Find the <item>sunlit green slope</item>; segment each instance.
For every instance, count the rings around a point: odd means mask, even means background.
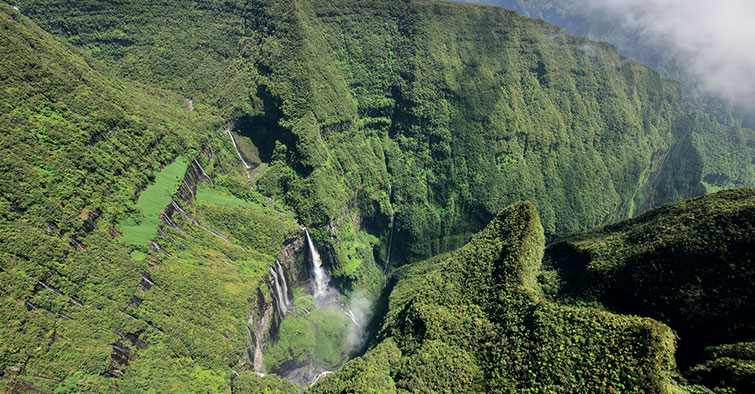
[[[456,251],[394,271],[387,313],[370,351],[314,386],[313,393],[343,393],[357,391],[365,384],[383,388],[383,392],[479,392],[587,393],[620,392],[675,393],[751,392],[753,388],[753,293],[755,237],[755,189],[735,189],[661,207],[635,219],[569,237],[545,249],[538,215],[530,203],[517,203],[506,209],[466,245]]]
[[[0,331],[0,392],[45,392],[68,393],[93,392],[230,392],[231,371],[241,361],[248,336],[246,325],[257,290],[284,241],[299,233],[292,217],[277,212],[273,204],[247,190],[246,201],[232,195],[235,164],[219,119],[190,111],[184,99],[166,91],[152,89],[117,77],[100,63],[61,40],[45,33],[7,4],[0,4]],[[158,230],[160,212],[167,208],[192,159],[207,157],[202,150],[213,149],[215,158],[226,158],[226,174],[221,174],[206,162],[207,170],[216,174],[216,188],[200,185],[194,206],[178,201],[199,221],[197,225],[177,214],[172,215],[177,227]],[[227,242],[202,229],[201,225],[227,235]],[[127,224],[140,223],[136,231]]]
[[[394,262],[412,261],[460,246],[509,203],[528,198],[538,207],[547,236],[569,233],[637,214],[649,208],[727,186],[755,185],[752,130],[722,127],[715,120],[682,105],[679,87],[641,64],[621,57],[609,45],[567,35],[555,27],[502,9],[433,1],[298,1],[236,0],[221,2],[199,2],[188,8],[178,1],[145,6],[131,2],[55,2],[19,1],[20,9],[50,31],[59,33],[130,78],[153,82],[176,91],[226,117],[250,116],[252,124],[267,125],[265,139],[246,129],[270,165],[259,181],[262,192],[291,206],[306,224],[331,230],[314,235],[333,250],[332,268],[336,276],[358,281],[367,271],[350,260],[371,259],[373,246],[365,240],[365,231],[387,242],[390,215],[395,212]],[[334,247],[344,240],[356,242],[354,258]]]

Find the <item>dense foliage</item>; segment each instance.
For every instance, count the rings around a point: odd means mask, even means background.
[[[272,318],[268,332],[255,333],[273,301],[270,264],[288,258],[287,275],[300,286],[306,278],[299,221],[309,227],[330,272],[347,295],[363,294],[370,300],[393,288],[377,346],[324,379],[315,391],[347,392],[374,385],[377,390],[441,391],[516,390],[573,392],[602,388],[671,391],[673,333],[656,321],[544,301],[535,278],[546,238],[628,217],[657,205],[725,186],[755,184],[752,130],[722,127],[711,117],[683,106],[678,87],[639,63],[620,57],[612,47],[564,34],[556,27],[500,9],[430,1],[237,0],[184,2],[21,0],[0,5],[0,285],[0,390],[16,392],[294,392],[294,387],[278,377],[253,374],[251,349],[260,339],[267,344],[263,370],[302,360],[335,368],[345,360],[343,314],[327,310],[309,314],[297,309],[287,319]],[[689,374],[712,380],[723,369],[746,381],[748,343],[730,349],[717,343],[703,350],[714,356]],[[416,261],[397,270],[385,291],[381,264],[393,225],[392,267]],[[300,296],[294,306],[307,309],[308,296]],[[467,244],[456,252],[425,259]]]
[[[298,234],[298,225],[257,193],[244,202],[221,189],[200,188],[195,207],[181,202],[200,225],[174,214],[175,228],[160,225],[158,216],[169,204],[188,166],[183,157],[196,157],[204,145],[215,152],[215,158],[225,160],[226,174],[206,163],[208,171],[217,172],[219,183],[233,185],[234,173],[230,142],[214,137],[221,125],[215,118],[187,110],[185,100],[165,91],[152,89],[118,78],[94,59],[42,31],[8,5],[0,4],[0,125],[2,129],[0,189],[0,357],[0,392],[88,392],[230,392],[230,368],[238,364],[247,343],[247,322],[251,302],[284,241]],[[223,232],[232,243],[225,242],[200,226]],[[157,250],[145,241],[156,240]],[[249,379],[239,376],[239,384]]]
[[[266,135],[260,155],[271,159],[258,181],[261,192],[292,207],[305,224],[329,230],[314,235],[334,253],[340,241],[351,241],[368,264],[362,268],[340,255],[328,263],[337,276],[353,286],[374,287],[371,246],[365,231],[386,241],[391,213],[395,213],[395,262],[412,261],[460,246],[509,203],[528,198],[538,207],[547,236],[563,234],[634,215],[657,205],[702,194],[704,180],[710,188],[754,185],[753,132],[722,126],[682,105],[678,87],[640,64],[620,57],[611,46],[563,34],[558,28],[502,9],[431,1],[293,1],[242,0],[192,3],[190,9],[175,1],[146,7],[130,2],[19,1],[20,9],[51,31],[59,33],[128,77],[155,82],[194,99],[197,108],[204,107],[224,116],[245,116],[253,126],[239,131],[255,141]]]
[[[750,128],[755,127],[755,117],[752,113],[752,107],[749,103],[723,99],[701,89],[699,78],[691,73],[688,60],[674,51],[668,44],[647,33],[642,26],[635,26],[625,21],[625,15],[610,11],[610,3],[606,4],[599,2],[564,0],[454,0],[463,2],[494,5],[514,10],[525,16],[542,19],[562,27],[568,33],[588,37],[595,40],[610,42],[624,55],[641,61],[656,70],[665,77],[679,82],[683,89],[684,99],[698,107],[716,116],[718,120],[727,125],[742,124]]]
[[[543,231],[534,208],[530,203],[518,203],[506,209],[469,243],[455,252],[412,265],[395,273],[397,282],[391,293],[389,310],[378,338],[379,344],[360,358],[352,361],[340,371],[326,377],[313,388],[316,393],[350,392],[364,382],[384,382],[380,388],[390,392],[529,392],[536,393],[623,392],[667,393],[678,389],[671,379],[674,362],[674,334],[669,328],[651,319],[617,315],[591,308],[571,307],[543,300],[536,279],[544,249]]]
[[[548,281],[556,284],[555,297],[579,303],[599,302],[615,312],[648,316],[667,324],[677,332],[681,339],[677,360],[684,368],[708,360],[705,364],[692,368],[690,378],[714,386],[731,386],[748,393],[754,388],[755,374],[752,368],[754,357],[750,340],[755,336],[755,290],[752,285],[755,278],[755,189],[733,189],[683,202],[668,205],[631,220],[607,226],[601,229],[571,236],[549,247],[546,253],[547,265],[557,273],[556,280],[552,275]]]

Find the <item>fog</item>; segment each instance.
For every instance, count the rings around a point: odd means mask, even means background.
[[[640,32],[644,39],[661,45],[669,50],[668,55],[683,65],[700,82],[700,87],[706,91],[743,104],[748,104],[755,93],[755,0],[725,0],[721,1],[699,0],[580,0],[586,2],[591,11],[603,12],[619,21],[623,28]]]

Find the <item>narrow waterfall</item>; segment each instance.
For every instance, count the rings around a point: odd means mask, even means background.
[[[271,286],[271,292],[272,292],[278,307],[279,313],[281,318],[288,314],[290,304],[287,292],[287,287],[285,292],[283,286],[285,286],[285,278],[282,274],[282,269],[278,273],[273,267],[269,266],[269,269],[272,276]],[[279,263],[278,265],[279,269],[280,267]]]
[[[337,296],[337,291],[329,286],[330,278],[326,271],[322,267],[322,263],[321,258],[312,241],[307,229],[305,229],[312,266],[313,278],[313,296],[316,302],[323,303],[331,296]]]
[[[237,154],[243,163],[246,169],[248,170],[252,169],[252,166],[248,164],[244,158],[239,150],[234,138],[231,132],[231,128],[230,127],[226,127],[225,131],[226,131],[230,138],[237,153]]]
[[[152,245],[156,252],[161,253],[167,256],[168,257],[173,257],[169,253],[159,246],[160,245],[153,241],[150,241]]]
[[[292,302],[292,301],[289,297],[288,288],[283,270],[279,260],[276,257],[275,262],[277,267],[277,271],[279,275],[279,279],[282,286],[282,290],[286,303],[290,306]]]
[[[361,326],[361,325],[356,318],[350,307],[346,306],[346,308],[344,311],[344,312],[348,318],[349,317],[352,322],[357,326]]]
[[[171,204],[172,208],[193,224],[200,227],[205,231],[223,240],[229,244],[235,246],[243,251],[246,251],[243,247],[239,245],[235,245],[230,239],[216,231],[201,224],[184,210],[177,205],[174,200],[171,200]],[[164,214],[165,219],[170,217],[168,215]]]
[[[214,187],[213,181],[205,171],[201,164],[197,161],[199,160],[194,159],[194,162],[195,164],[198,168],[203,178],[205,178],[210,184],[210,185]]]

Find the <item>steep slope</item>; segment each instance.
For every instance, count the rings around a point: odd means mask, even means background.
[[[537,392],[559,393],[628,391],[633,392],[662,393],[672,392],[674,334],[669,328],[651,319],[616,315],[590,308],[569,307],[543,300],[535,278],[545,245],[542,228],[533,206],[528,203],[517,203],[506,209],[469,243],[455,252],[411,266],[396,273],[397,282],[391,293],[389,309],[376,346],[362,357],[351,362],[340,371],[326,377],[312,389],[317,393],[341,393],[357,391],[363,382],[384,382],[380,387],[387,392]]]
[[[130,77],[151,80],[187,95],[225,117],[244,116],[249,127],[237,130],[256,145],[267,167],[259,179],[260,191],[291,206],[303,222],[321,229],[312,233],[334,256],[327,264],[346,286],[377,288],[379,280],[373,268],[374,235],[387,243],[389,223],[395,223],[394,263],[413,261],[460,246],[510,202],[527,198],[539,208],[547,236],[567,233],[637,214],[659,204],[704,193],[703,181],[714,187],[755,185],[752,131],[725,127],[683,105],[678,87],[640,64],[620,57],[611,46],[563,34],[558,28],[501,9],[422,0],[394,2],[236,0],[219,3],[197,3],[192,9],[170,2],[146,9],[127,2],[19,2],[20,9],[51,31],[61,34]]]
[[[190,110],[183,98],[121,79],[97,61],[56,37],[45,33],[11,7],[0,3],[0,160],[0,392],[229,392],[233,368],[243,361],[245,350],[267,340],[266,328],[256,320],[273,311],[267,284],[268,267],[276,256],[286,263],[289,281],[297,276],[293,269],[296,247],[282,245],[297,236],[300,229],[292,217],[276,211],[275,206],[249,190],[235,171],[236,156],[218,118]],[[247,200],[230,195],[237,178]],[[253,374],[241,380],[278,386]],[[199,159],[216,178],[213,185]],[[247,323],[256,330],[252,339]]]
[[[755,127],[755,116],[750,103],[723,98],[702,88],[699,74],[695,75],[689,59],[680,54],[681,52],[670,44],[665,37],[652,34],[652,26],[642,26],[642,12],[630,16],[612,8],[615,3],[587,1],[543,0],[457,0],[462,2],[492,5],[514,10],[525,16],[542,19],[564,28],[567,33],[588,37],[595,40],[610,42],[624,55],[643,62],[659,72],[666,78],[672,79],[680,82],[685,100],[692,102],[695,106],[715,115],[719,121],[727,125],[743,124],[750,128]],[[640,16],[640,21],[632,21],[632,17]],[[643,8],[635,6],[636,11]]]
[[[681,338],[678,362],[684,369],[710,359],[707,364],[692,368],[688,374],[690,378],[711,386],[734,387],[746,393],[755,389],[754,363],[751,340],[755,335],[755,290],[752,286],[755,275],[755,189],[734,189],[662,207],[637,218],[585,233],[573,235],[549,247],[546,252],[546,265],[557,274],[555,297],[583,303],[599,302],[615,312],[648,316],[663,322],[675,329]]]
[[[753,388],[753,256],[755,249],[755,189],[735,189],[661,207],[633,219],[569,237],[545,249],[543,256],[542,230],[532,204],[517,203],[506,209],[468,244],[454,252],[395,270],[387,315],[371,349],[313,387],[313,392],[342,393],[355,391],[366,382],[387,392],[620,392],[676,393],[751,392]],[[675,372],[674,351],[678,332],[681,343],[675,358],[687,381]]]
[[[498,9],[427,1],[251,1],[141,3],[95,1],[20,1],[18,11],[1,2],[0,123],[3,127],[0,188],[1,389],[9,391],[227,392],[296,390],[280,378],[256,375],[298,358],[288,352],[304,342],[306,357],[335,368],[345,355],[320,348],[333,340],[296,327],[314,320],[303,286],[308,277],[300,220],[309,227],[330,272],[349,297],[361,291],[372,299],[382,290],[386,243],[394,232],[393,266],[460,247],[510,202],[530,197],[543,214],[543,227],[529,203],[511,207],[462,251],[404,269],[379,346],[347,367],[345,374],[407,389],[452,387],[457,376],[424,375],[435,362],[464,377],[469,389],[491,387],[583,388],[605,383],[665,391],[672,368],[670,331],[656,322],[547,303],[539,297],[533,280],[545,234],[551,236],[633,215],[661,202],[702,193],[705,170],[747,183],[753,168],[746,130],[731,128],[724,140],[716,122],[681,105],[677,86],[602,44],[562,34],[557,28]],[[701,129],[736,152],[736,157],[698,154],[690,147]],[[474,333],[444,342],[421,327],[437,324]],[[414,300],[410,287],[424,288],[419,273],[426,271],[444,292],[427,289],[428,298]],[[600,340],[572,342],[566,329]],[[596,372],[593,361],[615,362],[616,368]],[[79,49],[40,29],[22,15],[27,15]],[[569,361],[573,355],[594,349],[594,357]],[[476,274],[475,249],[486,251]],[[496,344],[515,353],[512,359],[496,350]],[[414,302],[419,310],[395,311]],[[458,364],[445,360],[444,353],[457,356]],[[576,364],[583,372],[562,374]],[[552,337],[558,351],[546,351]],[[284,321],[287,307],[298,310]]]

